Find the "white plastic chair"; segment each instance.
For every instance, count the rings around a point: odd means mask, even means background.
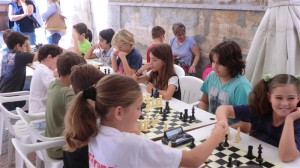
[[[26,111],[28,108],[29,92],[27,91],[21,91],[19,92],[1,93],[0,96],[0,108],[5,125],[8,129],[9,133],[8,150],[8,163],[9,167],[12,163],[13,155],[13,147],[11,141],[11,137],[15,137],[23,141],[23,142],[27,142],[29,139],[28,133],[25,124],[17,120],[20,120],[20,117],[17,115],[15,110],[10,111],[6,109],[3,105],[3,103],[10,102],[22,101],[25,100],[26,102],[25,106],[23,107]],[[2,146],[3,132],[4,130],[3,123],[0,123],[1,127],[2,127],[0,131],[1,137],[0,136],[1,144]],[[16,162],[16,166],[17,165],[21,167],[23,163],[19,162],[21,163]],[[17,154],[16,157],[18,158]]]
[[[174,63],[174,68],[175,72],[179,78],[180,77],[185,76],[185,72],[183,68],[175,64]]]
[[[203,83],[204,82],[200,79],[192,76],[182,76],[184,77],[179,77],[180,86],[181,92],[181,101],[185,102],[189,104],[193,104],[198,101],[201,97],[203,93],[202,92],[200,89]]]
[[[64,140],[63,136],[50,138],[44,136],[45,131],[43,129],[42,131],[38,129],[34,128],[32,121],[45,119],[45,112],[43,112],[31,114],[26,113],[25,111],[20,108],[16,108],[16,110],[21,119],[25,124],[27,126],[30,138],[32,143],[34,143],[48,141]],[[43,167],[41,166],[42,162],[40,161],[44,161],[45,164],[45,159],[43,153],[42,155],[41,151],[36,151],[37,156],[39,156],[36,159],[36,166],[39,167]],[[47,164],[52,166],[50,167],[56,167],[57,162],[53,162],[53,164],[52,165],[50,161],[49,163]]]
[[[29,168],[35,168],[36,166],[32,164],[32,162],[28,159],[27,154],[36,151],[42,151],[42,156],[43,154],[44,160],[45,168],[54,168],[63,167],[63,160],[52,159],[48,157],[48,156],[45,149],[51,148],[64,145],[64,140],[48,141],[31,144],[26,144],[17,139],[13,138],[12,139],[12,143],[14,146],[16,150],[16,151],[25,162],[26,166]]]

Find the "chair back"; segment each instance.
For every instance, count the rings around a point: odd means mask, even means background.
[[[201,98],[202,94],[202,92],[200,89],[203,83],[204,82],[200,79],[196,77],[190,76],[182,76],[184,77],[179,77],[180,86],[181,90],[181,99],[182,101],[187,103],[190,104],[197,102]]]
[[[30,144],[26,144],[15,138],[12,138],[12,143],[14,146],[16,151],[25,162],[26,166],[29,168],[35,168],[36,166],[32,164],[32,163],[27,156],[29,152],[30,153],[36,151],[41,150],[45,159],[44,161],[45,165],[45,167],[63,167],[63,161],[49,158],[47,154],[45,149],[51,148],[64,145],[64,140],[60,140],[43,142],[36,143]]]
[[[174,69],[177,76],[180,77],[185,76],[185,72],[183,68],[178,65],[174,64]]]

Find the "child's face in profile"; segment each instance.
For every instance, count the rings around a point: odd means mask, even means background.
[[[220,64],[219,61],[219,55],[215,53],[214,55],[213,53],[212,60],[212,66],[213,70],[218,77],[226,77],[230,76],[228,68],[225,66]]]
[[[277,87],[272,89],[271,92],[268,97],[269,97],[269,102],[271,103],[273,111],[273,116],[285,118],[288,114],[296,110],[297,106],[297,104],[299,101],[299,95],[295,86],[291,84],[287,84],[289,85],[285,85]]]
[[[164,61],[156,57],[150,52],[150,60],[151,70],[155,72],[156,71],[161,71],[164,65]]]
[[[27,43],[26,42],[23,44],[17,44],[16,48],[14,48],[18,51],[27,52]]]

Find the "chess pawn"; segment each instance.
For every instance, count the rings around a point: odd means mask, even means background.
[[[162,130],[167,131],[168,129],[168,123],[166,121],[164,124],[164,129]]]
[[[162,107],[163,107],[162,99],[162,95],[159,95],[159,106]]]
[[[169,148],[170,147],[172,147],[172,142],[170,140],[168,143]]]
[[[154,118],[152,118],[151,122],[153,129],[155,127],[156,123],[156,119]]]

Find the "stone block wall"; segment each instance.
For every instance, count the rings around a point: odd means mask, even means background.
[[[136,46],[145,57],[147,48],[147,47],[152,44],[151,31],[152,27],[158,25],[162,26],[166,31],[166,44],[173,35],[171,28],[173,23],[178,22],[182,22],[187,27],[187,35],[193,36],[198,43],[201,49],[201,57],[200,64],[197,71],[197,76],[201,77],[204,66],[209,63],[207,57],[211,49],[217,44],[225,40],[234,40],[241,46],[243,53],[246,56],[250,47],[254,35],[267,7],[268,1],[258,0],[247,1],[231,0],[216,1],[202,0],[160,0],[156,1],[146,0],[109,0],[108,7],[108,26],[117,30],[120,28],[125,28],[134,33],[136,41]]]

